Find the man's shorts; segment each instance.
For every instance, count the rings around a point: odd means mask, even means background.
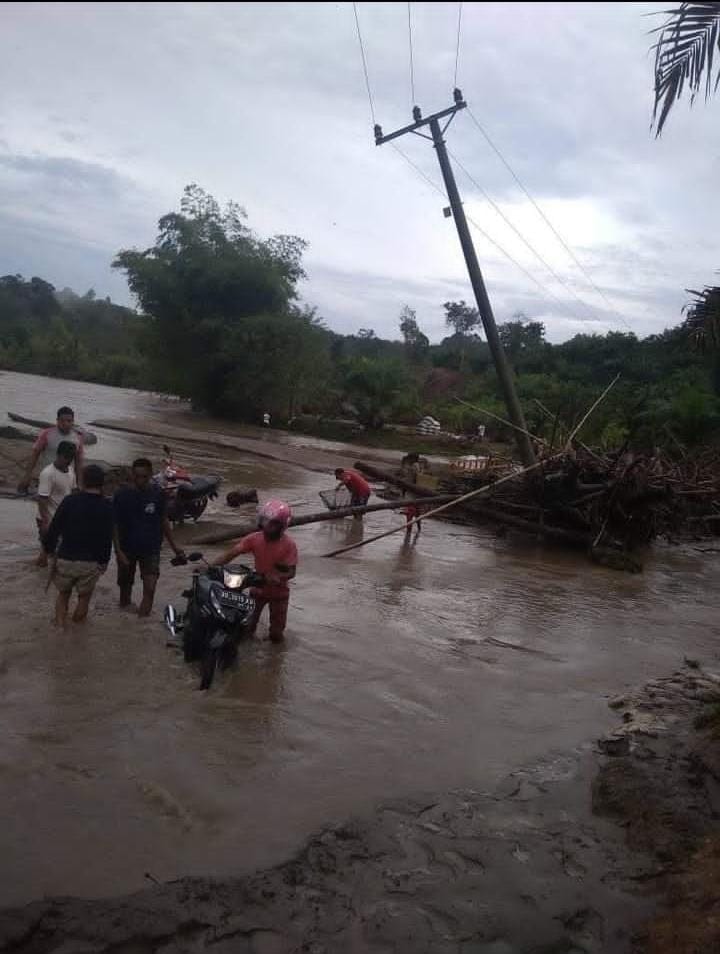
[[[370,494],[352,494],[350,506],[355,507],[363,506],[367,505],[369,498]]]
[[[160,572],[160,552],[136,557],[128,556],[129,565],[126,566],[118,562],[117,582],[119,587],[124,588],[131,588],[134,583],[137,568],[139,565],[141,579],[148,577],[158,577]]]
[[[80,596],[91,595],[101,574],[100,566],[94,561],[76,561],[57,559],[54,580],[55,585],[59,592],[69,595],[74,588]]]

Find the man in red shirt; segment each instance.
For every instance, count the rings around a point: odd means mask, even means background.
[[[255,611],[250,623],[250,632],[254,634],[264,607],[268,605],[270,618],[269,637],[272,642],[282,642],[286,625],[289,599],[289,581],[295,577],[298,557],[296,544],[286,531],[292,515],[290,507],[281,500],[271,500],[261,507],[259,517],[259,531],[247,535],[214,561],[214,565],[226,565],[242,554],[253,553],[256,571],[266,576],[264,584],[251,591],[256,603]]]
[[[338,468],[335,471],[336,478],[339,482],[336,489],[340,489],[341,486],[345,486],[350,491],[351,497],[350,507],[366,506],[371,493],[370,486],[363,476],[355,470]],[[362,519],[362,515],[356,515],[355,519]]]

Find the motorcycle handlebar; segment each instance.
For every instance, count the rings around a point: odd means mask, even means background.
[[[169,562],[175,567],[187,565],[188,563],[201,562],[206,562],[202,553],[196,551],[188,554],[180,555],[173,557]],[[249,570],[245,586],[260,587],[266,585],[266,579],[265,574],[259,573],[253,570]]]

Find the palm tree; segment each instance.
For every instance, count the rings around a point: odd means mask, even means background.
[[[694,346],[701,352],[709,351],[720,352],[720,286],[707,286],[701,291],[687,289],[688,293],[694,296],[694,300],[683,309],[686,313],[685,327],[690,333]]]
[[[713,60],[716,49],[720,54],[720,2],[682,3],[669,12],[669,19],[655,31],[660,34],[655,47],[655,98],[653,120],[656,125],[656,136],[660,135],[671,109],[675,102],[681,98],[685,84],[689,87],[691,104],[704,84],[706,98],[717,89],[720,79],[720,69],[715,61],[715,80],[713,84]]]

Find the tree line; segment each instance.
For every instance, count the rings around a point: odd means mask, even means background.
[[[430,344],[412,308],[399,308],[397,340],[383,340],[369,327],[347,336],[329,330],[313,309],[300,305],[298,293],[305,242],[296,236],[259,237],[248,225],[245,211],[233,202],[224,207],[196,185],[186,187],[180,209],[159,219],[157,239],[151,248],[121,250],[112,265],[125,274],[139,307],[136,312],[88,292],[81,296],[68,289],[57,291],[42,278],[0,277],[0,365],[5,368],[178,394],[209,414],[257,423],[266,410],[278,421],[340,417],[372,430],[391,422],[413,424],[426,413],[437,417],[446,430],[472,432],[483,422],[492,436],[506,439],[510,434],[498,421],[460,403],[464,401],[500,417],[505,415],[489,350],[481,335],[478,311],[463,300],[443,303],[448,335],[439,345]],[[587,438],[612,448],[628,440],[641,444],[694,443],[714,438],[720,427],[720,369],[710,321],[701,310],[717,300],[717,290],[705,289],[689,316],[676,327],[640,340],[633,333],[580,334],[559,345],[546,341],[544,324],[518,313],[498,329],[514,373],[530,431],[545,437],[573,422],[616,374],[622,375],[611,396],[593,417]]]

